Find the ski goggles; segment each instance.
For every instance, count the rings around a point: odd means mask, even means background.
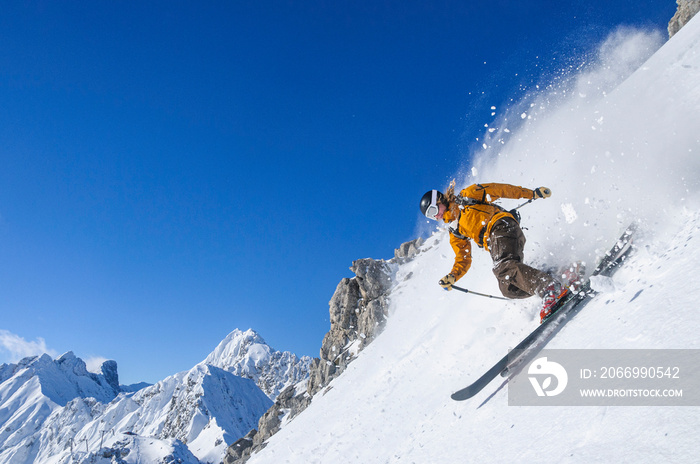
[[[439,212],[439,208],[437,202],[437,196],[438,190],[432,190],[431,203],[425,211],[425,215],[427,218],[436,220]]]

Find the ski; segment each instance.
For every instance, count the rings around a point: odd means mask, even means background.
[[[563,325],[576,315],[595,294],[590,286],[590,277],[576,292],[572,292],[558,303],[554,312],[507,354],[477,380],[470,385],[452,394],[451,399],[458,401],[463,401],[474,396],[499,375],[506,376],[515,371],[534,355],[561,329]],[[591,275],[591,277],[600,275],[610,277],[626,259],[632,249],[632,240],[636,227],[633,223],[624,232],[611,249],[601,260]]]

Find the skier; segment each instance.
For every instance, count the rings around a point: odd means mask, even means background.
[[[506,298],[526,298],[536,294],[544,299],[540,314],[541,322],[551,314],[555,303],[567,293],[567,288],[547,273],[529,266],[523,263],[523,252],[526,239],[519,225],[516,211],[507,211],[493,202],[500,198],[519,199],[547,198],[551,196],[550,188],[540,187],[533,190],[525,188],[501,183],[474,184],[462,190],[457,196],[454,192],[454,180],[444,194],[436,190],[430,190],[421,198],[420,205],[421,212],[429,219],[442,220],[450,225],[450,243],[456,255],[453,269],[437,283],[447,290],[452,290],[452,285],[467,273],[471,265],[471,240],[490,253],[493,261],[493,272],[498,280],[500,290]]]

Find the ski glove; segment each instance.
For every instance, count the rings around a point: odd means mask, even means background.
[[[452,286],[456,281],[455,276],[452,274],[448,274],[439,281],[439,285],[445,289],[446,290],[452,290]]]
[[[551,196],[551,191],[549,188],[543,187],[539,187],[534,190],[534,198],[547,198]]]

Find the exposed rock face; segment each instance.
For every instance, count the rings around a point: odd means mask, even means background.
[[[288,387],[280,393],[275,403],[260,420],[258,424],[258,431],[253,431],[229,447],[224,462],[228,464],[239,464],[245,462],[253,452],[264,447],[267,439],[279,430],[284,423],[291,420],[310,404],[313,396],[325,387],[331,380],[340,375],[361,350],[371,342],[381,331],[386,321],[389,304],[387,294],[394,284],[397,266],[413,258],[418,252],[423,240],[419,238],[403,244],[395,251],[394,258],[388,261],[367,258],[354,261],[351,270],[355,273],[355,277],[341,279],[329,303],[330,329],[323,339],[319,357],[312,361],[306,388],[303,388],[303,382],[294,387]]]
[[[251,448],[253,445],[253,440],[257,434],[257,430],[253,429],[244,437],[238,440],[230,446],[228,447],[227,452],[224,458],[224,464],[233,464],[240,460],[246,460],[250,456]]]
[[[394,256],[395,256],[394,260],[400,263],[402,263],[411,259],[419,252],[419,248],[424,242],[422,238],[419,238],[411,241],[406,242],[399,246],[399,248],[395,249]]]
[[[276,433],[284,423],[290,421],[305,409],[311,402],[312,397],[305,392],[304,381],[295,387],[291,386],[282,391],[273,405],[260,419],[258,425],[259,430],[251,430],[245,437],[240,439],[228,448],[224,460],[224,464],[244,463],[250,456],[251,452],[264,448],[266,440]]]
[[[109,360],[104,362],[101,366],[101,371],[106,381],[113,389],[118,394],[121,390],[119,383],[118,370],[117,362],[113,360]]]
[[[699,11],[700,11],[700,0],[676,0],[678,7],[676,13],[669,22],[668,27],[669,37],[672,37],[676,33]]]
[[[307,388],[310,395],[314,395],[333,378],[340,374],[351,360],[380,332],[386,319],[388,304],[385,294],[391,286],[395,269],[395,263],[381,260],[363,259],[353,262],[351,270],[357,275],[353,278],[346,278],[341,281],[329,303],[331,328],[324,338],[320,352],[320,359],[314,359],[311,368],[309,382]]]
[[[381,332],[388,314],[388,303],[387,295],[394,283],[397,265],[412,259],[418,252],[423,240],[419,238],[403,244],[396,250],[394,259],[388,261],[365,258],[355,261],[350,269],[355,273],[355,277],[341,280],[329,303],[331,328],[324,338],[320,352],[320,358],[313,359],[307,391],[311,397],[342,372],[350,361]]]

